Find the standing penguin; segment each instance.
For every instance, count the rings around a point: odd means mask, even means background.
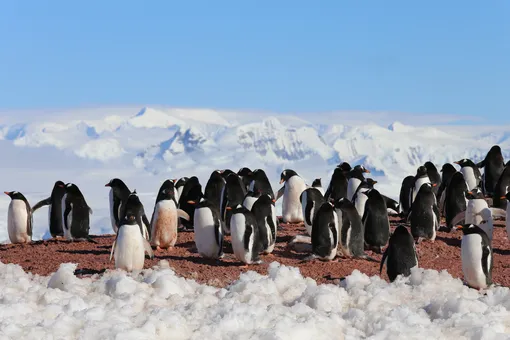
[[[429,178],[432,185],[432,191],[433,191],[435,195],[437,200],[439,200],[440,196],[438,196],[438,192],[440,184],[441,184],[441,177],[436,167],[432,162],[428,161],[424,164],[424,165],[427,170],[427,174]]]
[[[506,227],[507,237],[510,241],[510,203],[509,205],[507,201],[506,214],[505,225]],[[510,192],[507,192],[505,196],[501,197],[501,199],[505,199],[508,201],[510,201]]]
[[[441,181],[437,194],[437,198],[439,203],[439,207],[440,213],[444,215],[444,207],[446,188],[449,182],[452,177],[457,171],[453,165],[449,163],[445,163],[442,167],[440,171],[442,172]]]
[[[189,203],[189,201],[199,201],[202,196],[202,187],[199,180],[196,176],[192,176],[185,184],[179,199],[179,208],[183,210],[190,217],[189,220],[183,219],[185,218],[180,218],[180,224],[182,224],[184,228],[189,230],[193,228],[193,220],[195,205]]]
[[[251,176],[251,182],[248,190],[254,192],[260,192],[260,195],[269,194],[272,199],[275,199],[275,195],[269,180],[264,170],[260,169],[256,169]]]
[[[90,223],[90,219],[89,215],[92,214],[92,210],[88,205],[78,186],[72,183],[68,183],[64,187],[65,189],[65,193],[62,199],[62,205],[64,228],[64,237],[69,240],[84,239],[91,241],[89,235]]]
[[[387,268],[386,270],[389,279],[391,283],[400,275],[406,277],[411,275],[411,269],[418,266],[418,262],[415,245],[413,238],[405,226],[399,224],[389,239],[389,244],[385,251],[381,260],[380,269],[380,274],[385,263]]]
[[[434,241],[436,237],[436,232],[439,228],[440,220],[439,211],[435,196],[432,190],[432,185],[429,183],[424,183],[420,188],[412,205],[409,218],[411,227],[411,233],[417,244],[423,239]]]
[[[495,187],[505,167],[504,161],[501,149],[499,145],[493,145],[487,154],[484,160],[478,163],[476,167],[484,168],[484,173],[482,177],[483,186],[483,190],[485,194],[492,197],[493,196]]]
[[[348,174],[347,199],[351,201],[352,201],[354,195],[358,187],[361,183],[365,181],[365,179],[363,173],[369,173],[371,172],[362,165],[356,165]]]
[[[155,246],[157,250],[166,249],[176,246],[175,245],[177,238],[178,219],[182,218],[186,220],[190,219],[189,215],[182,210],[177,208],[177,203],[175,199],[174,182],[167,179],[161,186],[157,196],[150,224],[150,241],[151,245]]]
[[[500,176],[495,186],[494,190],[493,201],[492,205],[497,208],[506,209],[507,205],[507,201],[504,197],[506,193],[510,191],[510,161],[506,163],[503,171]]]
[[[261,198],[261,196],[260,192],[256,192],[248,191],[246,194],[242,205],[251,211],[252,209],[253,204],[257,201],[260,196]]]
[[[217,205],[218,211],[220,206],[221,195],[226,182],[222,176],[220,170],[214,170],[211,174],[204,191],[204,198],[210,202]]]
[[[23,194],[17,191],[13,191],[9,192],[3,192],[11,198],[8,210],[8,234],[11,243],[28,243],[32,241],[32,233],[33,221],[32,210],[28,201]]]
[[[175,184],[174,186],[175,190],[175,197],[177,202],[181,201],[180,200],[180,197],[183,191],[184,187],[186,183],[189,179],[188,177],[181,177],[180,179],[176,180],[174,180]]]
[[[458,227],[463,233],[461,244],[461,250],[462,268],[465,280],[468,286],[475,289],[484,289],[492,284],[493,252],[488,236],[482,229],[472,224],[467,224]]]
[[[245,167],[242,167],[237,173],[241,178],[247,190],[249,190],[249,187],[252,181],[253,172],[249,168]]]
[[[220,215],[225,223],[223,225],[225,229],[225,234],[230,234],[230,222],[231,216],[233,209],[239,205],[242,205],[243,202],[247,193],[246,189],[241,178],[237,174],[233,173],[228,176],[226,180],[226,184],[223,190],[222,197],[220,205]]]
[[[347,197],[348,178],[348,174],[352,169],[348,163],[344,162],[335,168],[330,181],[327,189],[324,195],[325,199],[327,200],[331,199],[335,201],[341,198]]]
[[[280,184],[284,183],[284,186],[279,190],[277,200],[283,192],[282,215],[283,221],[286,223],[296,223],[303,222],[303,217],[302,206],[300,201],[300,197],[303,191],[306,190],[306,185],[304,181],[294,170],[286,169],[281,174]]]
[[[241,205],[239,203],[235,208],[227,207],[228,210],[232,210],[231,223],[231,241],[234,254],[237,259],[246,264],[259,264],[263,262],[260,259],[261,245],[258,227],[254,214]]]
[[[319,208],[325,201],[325,200],[321,193],[318,189],[311,187],[313,188],[308,188],[301,193],[300,199],[302,206],[303,218],[307,234],[311,236],[314,217]]]
[[[276,241],[277,231],[277,220],[275,208],[275,200],[271,198],[269,194],[261,195],[254,204],[251,210],[257,223],[261,245],[260,251],[264,254],[270,254],[274,249]]]
[[[431,182],[427,172],[427,168],[425,166],[421,166],[417,168],[417,172],[414,179],[414,185],[411,192],[411,200],[410,198],[411,207],[422,185],[427,184],[431,184],[431,188],[433,185]]]
[[[461,166],[460,172],[462,173],[467,184],[468,190],[472,190],[478,186],[479,186],[481,181],[482,181],[482,177],[479,169],[473,161],[469,159],[462,159],[453,163],[457,164]]]
[[[53,238],[60,237],[64,236],[63,228],[62,211],[62,198],[65,194],[64,183],[61,181],[56,181],[54,185],[53,189],[49,198],[42,200],[34,205],[32,209],[32,214],[38,209],[44,206],[48,205],[48,215],[49,231]]]
[[[125,183],[121,179],[115,178],[111,179],[109,183],[105,184],[105,187],[110,187],[109,199],[110,209],[110,216],[113,232],[117,233],[118,228],[120,219],[122,215],[122,205],[125,203],[131,192]]]
[[[216,205],[206,199],[202,198],[199,202],[190,201],[189,204],[195,204],[194,217],[194,240],[198,252],[202,257],[214,259],[218,259],[224,257],[223,248],[224,237],[223,232],[222,222],[219,211]]]
[[[390,230],[390,224],[387,212],[386,202],[380,193],[375,189],[370,189],[362,194],[368,197],[365,206],[364,213],[362,219],[364,227],[364,241],[367,248],[377,253],[382,253],[382,249],[388,242]]]
[[[408,216],[411,207],[410,196],[414,186],[415,180],[414,176],[408,176],[404,178],[402,182],[401,187],[399,198],[399,213],[403,216]]]
[[[453,174],[446,189],[444,207],[444,213],[447,227],[450,231],[454,226],[452,222],[455,216],[461,212],[465,211],[467,206],[467,202],[464,194],[468,191],[466,182],[462,173],[461,172],[457,172]]]
[[[354,195],[352,201],[353,202],[360,217],[363,217],[365,210],[366,201],[368,200],[368,196],[364,194],[369,190],[373,188],[374,187],[370,186],[367,182],[362,182],[358,187],[355,194]]]
[[[313,226],[311,235],[312,253],[306,260],[319,259],[325,261],[330,261],[336,258],[339,241],[339,219],[332,203],[330,202],[324,202],[318,209],[314,220],[313,221]]]
[[[320,191],[323,196],[324,196],[324,190],[322,186],[321,179],[322,178],[316,178],[312,183],[311,187],[315,188]]]
[[[125,207],[119,223],[119,227],[110,255],[110,262],[113,256],[115,260],[115,268],[129,271],[139,271],[143,269],[145,257],[145,252],[147,252],[151,259],[155,256],[148,241],[142,235],[141,230],[144,228],[142,218],[145,215],[143,205],[134,191],[127,199],[125,203]]]

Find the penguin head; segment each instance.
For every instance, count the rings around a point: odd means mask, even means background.
[[[361,172],[362,173],[370,173],[370,170],[369,170],[362,165],[356,165],[353,169],[353,170],[357,170]]]
[[[404,225],[398,225],[393,232],[392,235],[399,235],[403,236],[404,235],[409,235],[410,237],[410,234],[406,226]]]
[[[440,171],[440,172],[453,174],[454,173],[457,171],[453,165],[449,163],[444,163],[442,167]]]
[[[473,161],[469,159],[464,158],[458,161],[456,161],[453,163],[460,165],[462,167],[471,166],[469,167],[474,167],[476,166],[474,162]]]
[[[486,234],[484,230],[480,228],[476,225],[472,224],[465,224],[456,226],[457,231],[458,230],[462,230],[463,234],[463,235],[476,234]]]
[[[417,170],[416,177],[422,177],[427,176],[428,172],[426,167],[424,166],[419,166]]]
[[[26,200],[23,194],[17,191],[10,191],[12,192],[5,191],[4,194],[8,195],[12,200],[17,199]]]
[[[484,199],[485,197],[482,191],[478,188],[473,188],[472,190],[468,191],[465,193],[465,197],[468,199]]]
[[[426,166],[427,172],[431,172],[432,174],[432,172],[436,173],[437,172],[437,168],[436,167],[432,162],[428,161],[424,164],[425,168]]]
[[[321,180],[321,178],[316,178],[312,183],[312,187],[322,187]]]
[[[229,169],[224,169],[222,173],[223,178],[225,178],[226,179],[230,174],[234,174],[236,173]]]
[[[268,204],[275,205],[276,200],[271,197],[271,195],[267,194],[263,194],[265,195],[261,195],[257,200],[257,202],[260,202],[267,205]]]
[[[187,177],[183,177],[179,178],[176,182],[175,180],[175,188],[183,187],[187,182],[190,179]]]
[[[292,177],[294,176],[298,176],[298,175],[295,171],[290,169],[285,169],[287,170],[283,170],[280,177],[280,182],[278,183],[282,184],[287,181]]]
[[[242,168],[236,173],[240,176],[249,176],[253,174],[252,170],[246,167],[244,167]]]
[[[338,168],[342,170],[342,171],[346,173],[352,170],[352,168],[349,163],[345,162],[344,162],[340,164],[336,167]]]
[[[504,196],[502,196],[499,198],[503,200],[506,199],[510,201],[510,192],[509,192]]]
[[[105,183],[105,187],[110,187],[113,189],[120,189],[126,187],[127,187],[123,181],[121,179],[117,178],[112,178],[106,185]]]
[[[366,182],[370,188],[374,188],[372,187],[378,182],[376,181],[371,178],[366,178]]]
[[[62,188],[66,185],[65,184],[63,181],[59,180],[55,182],[54,185],[54,189],[58,188]]]
[[[175,198],[174,184],[173,181],[169,180],[165,180],[160,189],[160,191],[157,198],[157,201],[162,200],[169,200]]]
[[[76,195],[81,195],[81,192],[77,185],[76,185],[73,183],[68,183],[63,186],[65,189],[67,194]]]

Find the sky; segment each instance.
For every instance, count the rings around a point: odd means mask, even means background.
[[[221,109],[254,109],[285,113],[348,110],[477,116],[484,115],[491,119],[505,119],[510,111],[509,93],[510,81],[510,1],[504,1],[317,1],[149,1],[94,1],[1,1],[0,7],[0,109],[55,108],[113,105],[164,105],[178,107],[203,107]]]

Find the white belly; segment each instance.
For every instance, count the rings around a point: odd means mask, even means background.
[[[466,166],[466,167],[461,168],[460,172],[462,173],[467,184],[468,188],[468,190],[471,190],[477,187],[476,179],[475,176],[473,168],[471,167]]]
[[[422,185],[427,183],[429,184],[431,183],[429,177],[427,176],[425,177],[421,177],[416,180],[415,185],[413,190],[411,203],[414,202],[415,199]]]
[[[116,224],[115,219],[115,214],[118,214],[118,212],[114,212],[114,211],[113,190],[111,188],[109,194],[110,212],[110,217],[113,231],[115,232],[113,233],[117,233],[118,227]]]
[[[278,225],[277,220],[275,206],[271,205],[272,219],[275,227],[274,238],[272,238],[272,234],[270,229],[268,226],[268,231],[270,239],[270,245],[267,250],[268,253],[270,253],[274,250],[275,242],[276,244],[277,228]]]
[[[296,223],[303,222],[303,217],[302,206],[300,200],[300,196],[303,191],[306,190],[306,185],[302,178],[298,176],[292,176],[285,184],[283,197],[282,210],[282,215],[284,222]]]
[[[328,257],[327,258],[328,260],[332,260],[336,257],[337,253],[338,245],[340,240],[340,236],[339,231],[340,230],[339,225],[339,217],[336,212],[337,211],[333,211],[333,215],[336,233],[337,235],[337,240],[336,244],[332,244],[332,249]],[[331,242],[334,242],[333,234],[331,230],[329,230],[329,231]]]
[[[482,199],[470,199],[472,200],[468,200],[466,211],[465,219],[465,223],[468,224],[473,224],[478,226],[481,222],[483,219],[480,213],[483,209],[488,208],[488,205],[486,201]]]
[[[15,199],[10,201],[8,212],[8,232],[11,243],[21,243],[30,242],[31,240],[27,233],[27,227],[28,215],[25,202],[19,199]]]
[[[364,214],[366,202],[368,199],[367,195],[363,194],[362,192],[358,192],[354,204],[357,211],[360,217],[362,218]]]
[[[183,189],[184,189],[184,186],[181,186],[177,188],[177,198],[176,196],[177,202],[180,197],[181,197]]]
[[[359,179],[355,178],[351,178],[348,180],[347,193],[347,199],[350,201],[352,201],[352,199],[358,187],[361,183],[361,182]]]
[[[176,202],[179,202],[180,194],[179,190],[174,187],[174,194]]]
[[[463,235],[461,246],[462,269],[465,281],[471,286],[475,288],[486,288],[486,278],[483,272],[481,258],[482,260],[482,240],[480,235],[475,234]]]
[[[204,207],[203,208],[195,209],[194,216],[194,240],[199,254],[204,257],[209,258],[218,258],[220,251],[219,245],[215,235],[215,231],[214,218],[211,209]],[[221,233],[221,227],[220,230]]]
[[[61,201],[62,207],[62,215],[63,227],[64,235],[65,239],[73,240],[71,233],[72,215],[72,211],[70,211],[67,217],[67,229],[66,227],[65,220],[66,222],[65,215],[66,203],[67,194],[64,194]],[[71,207],[72,209],[72,204]]]
[[[484,223],[480,222],[478,226],[483,230],[484,230],[488,237],[492,245],[493,231],[493,219],[491,210],[489,208],[485,208],[484,210],[483,208],[480,214],[481,216],[481,220],[485,221]]]
[[[119,228],[114,254],[115,262],[115,268],[129,271],[138,270],[142,270],[144,265],[145,253],[142,234],[141,236],[139,225],[124,225]]]
[[[247,196],[243,202],[243,206],[247,209],[251,211],[252,208],[254,203],[256,202],[258,198],[250,196]]]
[[[307,234],[311,236],[312,226],[307,223],[307,220],[305,215],[306,209],[307,203],[308,205],[307,198],[307,191],[304,191],[302,195],[302,198],[301,203],[302,207],[303,219]],[[310,221],[313,225],[313,216],[315,208],[313,206],[310,212]],[[311,201],[310,204],[313,204]]]
[[[251,250],[253,249],[254,237],[253,233],[250,237],[249,248],[247,251],[244,246],[244,237],[246,230],[246,224],[244,214],[239,213],[232,215],[230,224],[231,228],[231,239],[233,251],[236,258],[240,261],[244,263],[250,264],[252,261],[252,257]]]
[[[161,200],[156,205],[153,218],[151,222],[151,244],[165,248],[172,247],[175,245],[177,238],[177,232],[178,222],[177,209],[174,200]]]

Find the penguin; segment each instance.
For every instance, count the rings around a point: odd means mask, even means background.
[[[413,238],[406,227],[402,225],[398,225],[389,239],[388,245],[382,257],[380,267],[380,275],[383,267],[386,263],[386,272],[391,283],[400,275],[407,277],[411,275],[411,269],[418,266],[418,257],[417,259],[415,244]]]
[[[499,145],[493,145],[487,154],[484,160],[483,160],[477,164],[477,168],[484,168],[484,172],[482,177],[483,189],[484,194],[491,197],[496,193],[494,191],[499,178],[504,171],[505,165],[501,149]]]
[[[463,233],[461,244],[461,249],[462,269],[466,283],[470,287],[478,290],[488,288],[492,283],[493,251],[488,236],[482,229],[475,225],[471,224],[465,224],[456,228],[461,229]]]
[[[447,228],[451,231],[454,226],[452,222],[455,216],[461,212],[466,211],[467,204],[465,194],[468,190],[467,184],[462,173],[459,171],[453,174],[445,190],[444,210],[444,214]]]
[[[7,192],[3,192],[10,197],[11,201],[8,208],[8,234],[11,243],[29,243],[32,241],[33,223],[33,219],[32,210],[28,201],[22,193],[15,191]]]
[[[324,196],[324,190],[322,186],[321,179],[322,178],[316,178],[312,183],[311,187],[314,188],[315,188],[321,192],[322,196]]]
[[[221,217],[218,208],[215,204],[204,198],[201,198],[200,202],[191,201],[187,203],[195,204],[194,217],[194,241],[200,256],[211,259],[220,259],[224,257],[223,247],[224,237]]]
[[[249,187],[251,183],[253,174],[252,170],[246,167],[242,167],[237,173],[241,178],[247,190],[249,190]]]
[[[304,190],[300,196],[300,200],[302,207],[303,219],[307,234],[311,237],[314,217],[319,208],[326,200],[318,189],[311,187]]]
[[[253,205],[261,195],[260,192],[256,192],[248,191],[245,196],[242,205],[251,211]]]
[[[439,228],[440,222],[440,218],[438,206],[430,183],[424,183],[420,188],[413,203],[412,204],[410,213],[408,219],[410,221],[411,229],[411,233],[417,245],[423,238],[434,242],[436,236],[436,232]]]
[[[220,216],[224,222],[223,226],[225,235],[230,233],[230,221],[232,212],[232,208],[242,205],[244,200],[247,193],[246,189],[242,180],[236,173],[231,173],[226,180],[226,184],[223,190],[222,197],[220,204]]]
[[[351,201],[357,189],[361,182],[365,181],[365,179],[363,175],[363,173],[369,173],[371,172],[362,165],[356,165],[348,174],[347,198],[347,199]]]
[[[433,190],[435,197],[436,195],[436,200],[439,200],[438,193],[439,187],[441,183],[441,177],[438,171],[436,166],[431,162],[427,161],[424,165],[427,170],[427,174],[432,185],[432,192]]]
[[[457,171],[453,165],[449,163],[445,163],[442,167],[440,171],[442,172],[441,181],[437,194],[437,198],[439,202],[439,206],[440,213],[444,215],[444,207],[446,188],[451,178]]]
[[[277,200],[283,193],[282,212],[282,218],[284,223],[298,223],[303,222],[303,217],[302,206],[300,200],[301,193],[306,189],[306,185],[304,181],[294,170],[288,169],[282,171],[280,178],[280,184],[284,183],[284,186],[279,190]]]
[[[61,202],[63,197],[65,193],[64,184],[63,182],[59,180],[54,183],[53,189],[49,198],[42,200],[35,204],[32,208],[32,213],[35,213],[35,211],[44,206],[48,205],[48,221],[49,229],[50,233],[53,238],[62,237],[64,236],[62,214],[62,206]]]
[[[236,174],[235,172],[229,169],[224,169],[221,173],[224,179],[226,180],[227,177],[231,174]]]
[[[257,223],[254,214],[240,204],[233,208],[229,206],[225,209],[232,210],[231,217],[231,241],[234,254],[237,259],[247,265],[250,264],[261,264],[260,255],[262,245],[260,240],[260,236]]]
[[[248,191],[256,192],[260,192],[260,195],[269,194],[272,199],[275,199],[275,195],[269,180],[265,172],[261,169],[255,169],[251,177],[251,181],[249,186]]]
[[[428,178],[427,168],[425,166],[421,166],[417,168],[417,172],[414,179],[414,186],[412,187],[410,203],[411,203],[411,207],[419,191],[421,186],[426,183],[431,184],[431,187],[435,186],[431,183],[429,176]]]
[[[362,217],[362,221],[364,228],[364,240],[366,248],[367,248],[379,254],[382,254],[382,249],[388,242],[390,231],[390,225],[386,203],[382,195],[375,189],[370,189],[361,194],[368,197],[365,203],[364,213]]]
[[[188,203],[190,201],[199,201],[203,195],[202,191],[202,187],[199,180],[196,176],[192,176],[187,180],[181,193],[179,199],[179,208],[183,210],[190,217],[189,220],[183,219],[185,218],[180,218],[180,223],[184,228],[189,230],[193,228],[193,220],[195,205]]]
[[[351,165],[347,162],[343,162],[336,167],[339,168],[343,171],[344,171],[345,174],[348,174],[352,169]]]
[[[510,161],[505,164],[504,169],[501,174],[495,186],[494,191],[492,205],[497,208],[506,209],[507,207],[507,201],[504,197],[506,193],[510,191]]]
[[[336,168],[335,168],[324,196],[327,200],[331,199],[335,201],[343,197],[347,197],[347,193],[348,181],[347,175],[350,170],[350,165],[348,171],[346,165],[342,166],[342,165]]]
[[[399,198],[399,208],[398,212],[403,216],[407,217],[409,213],[411,207],[410,196],[414,186],[415,182],[415,177],[413,176],[408,176],[404,178],[402,182],[401,187]]]
[[[251,210],[256,220],[259,233],[259,237],[261,245],[261,249],[260,250],[262,254],[269,254],[273,252],[275,246],[277,233],[277,220],[275,208],[275,200],[267,194],[262,195],[255,201]]]
[[[482,178],[480,171],[476,164],[470,159],[461,159],[460,161],[456,161],[453,163],[460,165],[461,167],[460,171],[463,175],[468,187],[468,190],[472,190],[476,187],[480,185]]]
[[[336,258],[339,241],[339,219],[335,210],[334,206],[331,202],[327,201],[320,205],[314,218],[311,236],[312,254],[304,260],[309,260],[318,259],[324,261],[330,261]]]
[[[146,251],[152,260],[154,255],[148,240],[142,236],[141,230],[144,228],[142,218],[145,215],[143,205],[134,191],[126,200],[123,215],[119,221],[119,228],[112,246],[110,257],[110,262],[114,256],[116,269],[122,269],[129,272],[134,271],[140,271],[143,269]]]
[[[204,194],[204,198],[210,202],[216,205],[219,211],[220,205],[221,195],[226,182],[222,175],[220,170],[214,170],[211,174],[207,183],[205,187]]]
[[[174,180],[175,186],[174,184],[175,192],[175,197],[177,202],[181,201],[180,200],[180,197],[183,191],[184,187],[186,183],[189,179],[189,177],[182,177],[177,180]]]
[[[507,237],[510,241],[510,203],[509,205],[507,201],[506,214],[506,218],[505,223],[507,235]],[[501,197],[501,199],[506,199],[508,202],[510,199],[510,192],[507,192],[505,196]]]
[[[131,192],[125,183],[121,180],[117,178],[112,178],[104,187],[110,187],[109,197],[110,209],[110,217],[113,230],[116,234],[118,229],[120,218],[122,215],[122,211],[121,211],[123,203],[125,203]]]
[[[367,199],[368,201],[368,196],[364,194],[364,193],[373,188],[368,182],[361,182],[361,183],[358,187],[352,199],[352,201],[354,204],[357,211],[360,216],[360,218],[364,216],[363,215],[365,211],[365,206]]]
[[[91,241],[89,236],[90,222],[90,214],[92,214],[92,210],[88,205],[83,195],[78,186],[72,183],[68,183],[64,185],[65,193],[62,199],[62,209],[63,215],[62,219],[64,223],[64,237],[69,240],[81,240],[85,239]]]
[[[150,244],[158,250],[174,247],[177,239],[178,218],[182,218],[189,221],[190,218],[188,214],[182,210],[177,208],[177,202],[175,198],[174,183],[170,180],[166,180],[160,187],[156,200],[150,223]]]

